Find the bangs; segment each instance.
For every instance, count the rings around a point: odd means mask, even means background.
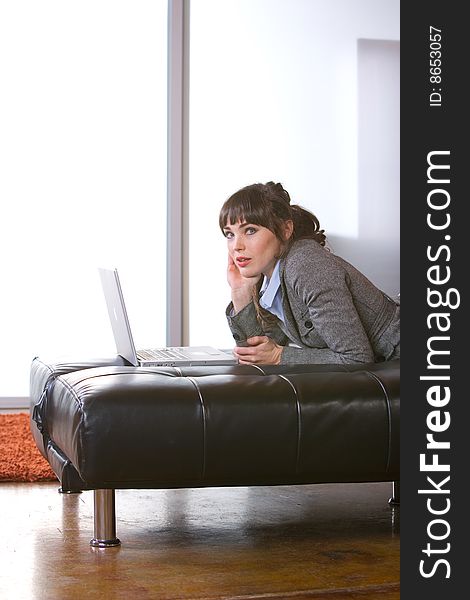
[[[259,225],[271,229],[272,225],[269,208],[266,201],[260,199],[259,194],[252,195],[245,190],[240,190],[226,201],[222,207],[219,216],[219,226],[222,231],[228,225],[232,225],[239,222]]]

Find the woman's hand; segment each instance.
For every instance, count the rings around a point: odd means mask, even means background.
[[[257,284],[261,277],[261,274],[254,277],[244,277],[230,255],[228,257],[227,280],[231,288],[232,301],[234,306],[235,312],[237,313],[250,303],[252,298],[252,293],[253,287]]]
[[[240,364],[280,364],[283,347],[277,344],[270,338],[266,336],[256,336],[247,339],[248,346],[244,347],[235,347],[233,352]]]

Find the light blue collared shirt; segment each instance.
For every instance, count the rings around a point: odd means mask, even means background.
[[[282,296],[279,271],[280,267],[280,260],[278,260],[275,266],[270,279],[265,276],[260,292],[260,305],[271,313],[278,317],[283,323],[285,322],[284,313],[282,306]]]

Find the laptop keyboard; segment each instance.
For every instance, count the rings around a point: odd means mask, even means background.
[[[182,359],[187,360],[188,358],[185,354],[181,352],[176,349],[147,349],[143,350],[138,350],[138,357],[145,360],[180,360]]]

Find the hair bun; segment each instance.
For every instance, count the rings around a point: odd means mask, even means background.
[[[297,205],[292,205],[291,207],[294,225],[294,235],[295,239],[306,238],[312,238],[321,245],[324,246],[326,241],[326,236],[323,229],[321,229],[319,221],[315,215],[301,206]]]
[[[284,202],[289,205],[291,201],[289,193],[283,187],[281,183],[277,183],[270,181],[265,184],[269,192],[274,193],[278,198]]]

